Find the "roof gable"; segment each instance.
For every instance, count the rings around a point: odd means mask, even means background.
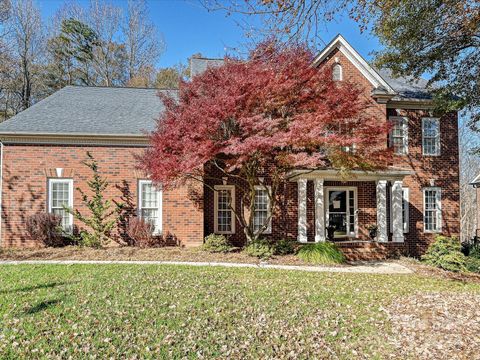
[[[396,94],[395,90],[382,78],[378,72],[369,65],[366,61],[345,39],[342,35],[338,34],[315,58],[312,65],[317,67],[336,49],[342,52],[345,56],[375,88],[382,88],[392,95]]]

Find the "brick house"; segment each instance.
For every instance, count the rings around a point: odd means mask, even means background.
[[[117,198],[126,190],[133,200],[138,214],[155,222],[157,232],[173,234],[184,246],[201,245],[204,236],[213,233],[227,234],[236,243],[244,242],[244,236],[227,205],[230,201],[239,208],[238,196],[241,189],[230,183],[211,183],[215,190],[194,184],[167,191],[153,186],[146,175],[135,169],[136,157],[148,144],[146,132],[153,130],[163,106],[154,89],[83,87],[68,86],[0,125],[1,157],[1,223],[0,246],[7,247],[36,245],[25,234],[24,225],[27,217],[37,212],[54,212],[62,214],[64,227],[72,226],[74,220],[61,209],[63,204],[78,208],[81,200],[76,187],[85,188],[89,174],[82,162],[89,150],[99,162],[101,171],[110,181],[110,197]],[[459,178],[457,113],[439,116],[433,112],[433,105],[423,80],[393,79],[388,72],[378,71],[369,65],[342,36],[338,35],[316,58],[313,66],[330,66],[335,80],[350,80],[363,86],[370,103],[369,111],[381,122],[393,122],[391,133],[384,143],[394,148],[394,161],[387,170],[373,173],[353,172],[348,180],[342,179],[334,169],[320,169],[307,174],[299,171],[294,181],[285,184],[278,216],[274,217],[265,236],[275,239],[290,237],[302,242],[326,241],[326,226],[335,226],[335,239],[345,247],[354,247],[369,241],[367,226],[373,224],[378,226],[377,242],[389,251],[399,251],[414,256],[421,255],[437,233],[455,236],[459,235]],[[259,204],[254,220],[259,224],[266,215],[268,198],[259,189],[256,200]],[[220,60],[193,58],[191,64],[192,74],[197,74],[209,66],[220,64]],[[168,91],[175,97],[175,90],[160,90]]]

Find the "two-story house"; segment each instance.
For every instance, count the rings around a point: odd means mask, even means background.
[[[153,130],[163,106],[153,89],[84,87],[68,86],[0,125],[1,157],[1,226],[0,243],[2,247],[35,245],[25,235],[25,219],[36,212],[53,212],[62,215],[64,226],[73,226],[73,218],[63,210],[63,206],[82,207],[78,187],[85,189],[89,174],[82,162],[89,150],[99,162],[100,168],[111,184],[109,192],[110,197],[120,197],[120,187],[127,187],[135,199],[139,216],[146,216],[155,223],[157,231],[174,235],[183,245],[192,246],[201,244],[204,236],[213,233],[227,234],[237,244],[245,240],[228,205],[240,206],[239,191],[233,183],[212,184],[216,191],[198,185],[193,193],[189,186],[168,190],[154,187],[146,175],[136,170],[136,155],[149,145],[146,132]],[[341,178],[335,169],[320,169],[306,173],[299,171],[294,181],[285,184],[284,197],[278,216],[274,217],[266,235],[275,239],[287,236],[302,242],[326,241],[326,227],[335,227],[334,238],[345,247],[366,243],[369,239],[368,226],[375,224],[378,228],[376,241],[389,251],[396,251],[415,256],[421,255],[437,233],[459,236],[459,178],[457,113],[439,115],[434,112],[431,98],[425,87],[425,81],[392,78],[389,72],[374,70],[340,34],[316,57],[313,66],[331,68],[335,81],[353,81],[363,87],[371,105],[368,110],[382,122],[390,121],[393,129],[385,143],[393,148],[395,154],[392,165],[384,171],[368,173],[353,171],[350,179]],[[255,217],[257,224],[266,216],[268,197],[259,190],[257,196],[258,207]],[[194,58],[191,64],[193,75],[208,67],[218,65],[222,61]],[[160,90],[168,91],[174,96],[176,90]]]

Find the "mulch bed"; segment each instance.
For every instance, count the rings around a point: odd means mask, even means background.
[[[169,261],[202,262],[230,262],[256,264],[268,262],[270,264],[295,265],[309,265],[293,255],[275,256],[267,261],[263,261],[257,258],[249,256],[239,251],[224,254],[222,253],[210,253],[197,248],[185,248],[175,247],[153,248],[115,247],[110,247],[103,249],[82,248],[71,246],[60,248],[13,249],[0,250],[0,260],[110,260],[136,260]],[[345,265],[335,265],[338,266],[347,266]]]
[[[449,271],[444,270],[423,264],[419,261],[414,259],[408,258],[401,258],[398,262],[404,266],[410,269],[420,276],[431,277],[442,279],[464,282],[471,282],[480,283],[480,274],[470,273],[457,273]]]

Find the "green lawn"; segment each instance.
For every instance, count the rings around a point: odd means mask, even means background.
[[[416,293],[480,291],[479,285],[408,275],[378,275],[311,273],[291,271],[173,266],[116,265],[0,265],[0,355],[2,359],[67,357],[178,358],[259,358],[297,358],[328,357],[349,359],[365,355],[371,358],[382,358],[393,352],[388,340],[391,330],[383,308],[405,296]]]

